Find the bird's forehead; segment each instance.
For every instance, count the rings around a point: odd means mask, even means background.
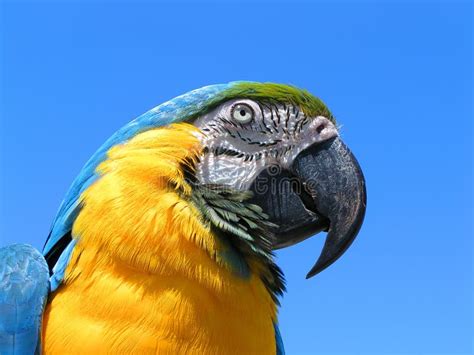
[[[187,118],[193,120],[220,105],[231,100],[238,99],[247,99],[259,103],[267,102],[291,105],[297,107],[307,115],[315,117],[321,115],[333,120],[331,113],[322,101],[308,92],[290,85],[271,83],[266,83],[238,81],[222,85],[213,85],[193,91],[183,96],[191,100],[184,100],[185,106],[182,101],[178,103],[177,107],[190,106],[199,106],[198,108],[188,112],[192,114]],[[193,102],[195,104],[188,105]]]

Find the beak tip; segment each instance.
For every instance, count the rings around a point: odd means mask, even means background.
[[[320,258],[307,274],[305,279],[309,279],[315,276],[328,267],[331,263],[326,262],[322,262],[321,258]]]

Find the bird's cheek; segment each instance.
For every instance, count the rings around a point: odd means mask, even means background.
[[[250,186],[257,176],[264,168],[264,163],[260,161],[250,160],[246,161],[242,158],[225,155],[217,155],[213,153],[207,153],[202,156],[196,166],[195,175],[197,180],[203,184],[215,184],[224,185],[230,188],[238,190],[248,190]]]

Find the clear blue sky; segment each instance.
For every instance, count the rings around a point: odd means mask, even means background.
[[[308,282],[304,277],[322,248],[323,235],[278,253],[278,262],[286,273],[288,288],[280,313],[281,330],[289,354],[466,354],[472,352],[472,293],[473,181],[472,30],[473,8],[470,3],[438,2],[377,4],[348,2],[316,4],[301,3],[161,4],[127,2],[94,4],[88,1],[81,3],[2,2],[0,168],[0,245],[23,241],[41,248],[62,197],[85,161],[106,138],[127,121],[174,96],[204,85],[239,80],[272,81],[294,84],[306,88],[326,101],[342,125],[342,136],[358,158],[365,172],[368,189],[368,209],[365,223],[353,247],[333,266]]]

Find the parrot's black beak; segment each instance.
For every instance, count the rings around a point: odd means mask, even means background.
[[[277,167],[270,168],[261,173],[254,182],[252,188],[254,192],[254,202],[262,207],[265,212],[269,214],[270,220],[278,226],[273,245],[275,249],[286,247],[299,242],[321,231],[328,231],[324,247],[316,263],[307,275],[308,279],[326,268],[338,259],[348,248],[354,240],[363,222],[366,206],[366,196],[365,181],[358,162],[348,148],[337,136],[336,137],[322,143],[315,144],[304,150],[296,157],[289,170],[282,170]]]

